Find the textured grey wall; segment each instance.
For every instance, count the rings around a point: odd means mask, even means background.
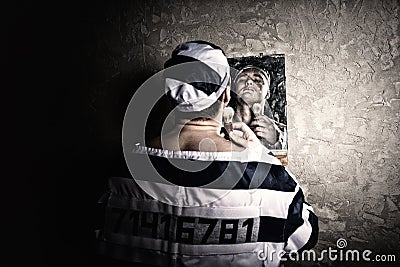
[[[111,96],[132,94],[138,84],[160,69],[174,47],[180,42],[200,39],[212,42],[222,47],[229,57],[276,53],[284,53],[286,57],[289,143],[289,167],[303,186],[308,200],[314,207],[320,219],[320,239],[317,249],[325,249],[330,245],[336,247],[336,240],[343,236],[348,242],[348,248],[368,248],[394,254],[398,252],[400,231],[399,126],[400,96],[400,55],[399,1],[344,0],[320,1],[147,1],[104,7],[105,20],[93,17],[86,23],[88,32],[95,32],[94,37],[87,40],[89,54],[94,70],[90,83],[91,105],[97,116],[104,118],[97,125],[106,137],[102,142],[112,146],[118,144],[121,115],[109,115],[122,108]]]

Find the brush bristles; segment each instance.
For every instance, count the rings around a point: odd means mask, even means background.
[[[234,111],[232,107],[227,107],[224,109],[223,116],[223,122],[226,123],[231,123],[234,115]]]
[[[253,112],[256,116],[260,114],[261,112],[261,108],[262,110],[261,104],[257,103],[254,103],[252,107]]]

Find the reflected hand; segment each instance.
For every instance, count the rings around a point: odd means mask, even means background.
[[[278,134],[274,126],[274,124],[267,116],[263,115],[258,115],[252,122],[250,125],[254,131],[254,132],[256,136],[264,139],[270,144],[274,144],[277,142],[278,138]]]

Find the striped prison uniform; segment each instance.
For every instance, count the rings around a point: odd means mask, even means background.
[[[104,227],[99,238],[99,247],[102,254],[121,260],[161,266],[278,266],[283,252],[297,251],[311,248],[316,244],[318,236],[318,221],[311,206],[305,202],[303,193],[294,177],[270,153],[263,162],[246,160],[239,153],[180,151],[170,151],[141,147],[127,160],[134,160],[138,167],[146,165],[145,158],[149,159],[156,170],[168,182],[140,181],[137,176],[133,179],[114,177],[110,179],[110,189],[106,205],[106,214]],[[194,172],[185,170],[178,164],[206,162],[206,167]],[[225,189],[223,185],[211,183],[216,179],[232,179],[238,177],[232,186]],[[150,183],[156,195],[142,188]],[[159,195],[163,201],[157,200]]]

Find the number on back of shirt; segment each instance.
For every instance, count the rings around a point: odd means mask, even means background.
[[[156,239],[161,239],[179,243],[192,244],[231,244],[256,242],[258,234],[260,221],[259,217],[245,218],[211,218],[199,217],[177,216],[168,214],[140,211],[117,208],[108,208],[106,224],[106,231],[116,233],[127,235],[148,237]]]

